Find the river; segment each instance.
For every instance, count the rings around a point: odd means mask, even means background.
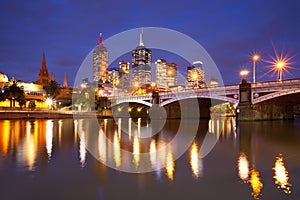
[[[270,121],[236,122],[234,118],[218,118],[218,119],[195,121],[172,120],[151,122],[139,119],[108,119],[90,120],[86,119],[24,120],[0,120],[0,200],[39,199],[48,200],[57,199],[83,199],[87,200],[102,199],[108,200],[121,199],[152,199],[217,199],[249,199],[296,200],[300,199],[300,119],[289,121]]]

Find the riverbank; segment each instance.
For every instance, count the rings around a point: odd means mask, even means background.
[[[50,111],[40,110],[35,111],[27,110],[0,110],[0,119],[66,119],[73,118],[75,115],[75,118],[95,118],[93,117],[102,118],[100,117],[108,118],[112,116],[108,113],[104,112],[105,113],[86,112],[66,111],[54,111],[48,110]]]

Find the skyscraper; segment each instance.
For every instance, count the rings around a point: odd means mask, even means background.
[[[119,87],[125,89],[130,87],[130,64],[131,63],[127,62],[121,61],[123,62],[119,62],[119,66],[120,82]]]
[[[114,86],[120,85],[119,84],[119,68],[111,68],[110,70],[109,68],[108,75],[108,82]]]
[[[93,51],[93,82],[96,83],[104,83],[108,81],[108,52],[104,45],[103,40],[101,32],[98,40],[98,44]]]
[[[166,60],[162,59],[160,59],[155,62],[156,66],[156,85],[159,87],[167,87],[167,81],[166,76],[167,76],[166,72],[167,66]]]
[[[133,50],[132,51],[132,84],[135,88],[135,86],[140,86],[151,82],[151,50],[146,48],[144,45],[142,36],[143,37],[142,33],[140,33],[140,39],[139,46],[138,46]]]
[[[175,63],[167,63],[166,74],[167,86],[173,86],[177,84],[177,64]]]
[[[200,61],[195,61],[192,66],[188,66],[187,69],[187,81],[189,86],[196,87],[204,87],[205,85],[205,73],[202,66],[203,66],[203,63]]]
[[[48,71],[46,65],[45,53],[43,52],[42,58],[42,62],[40,70],[38,77],[38,84],[43,85],[47,85],[49,82],[49,76]]]

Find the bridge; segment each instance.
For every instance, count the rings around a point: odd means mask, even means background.
[[[219,102],[228,102],[237,106],[237,114],[240,120],[271,119],[276,119],[291,118],[293,114],[291,112],[291,106],[300,105],[300,79],[251,83],[243,79],[240,84],[215,87],[211,88],[187,89],[179,91],[161,92],[158,95],[158,99],[156,103],[160,107],[167,107],[173,103],[176,102],[187,99],[199,99],[216,100]],[[112,100],[112,108],[125,103],[134,103],[144,105],[152,108],[154,101],[152,94],[144,94],[146,95],[120,96],[114,97]]]
[[[240,95],[240,84],[233,85],[218,87],[210,88],[192,89],[174,92],[163,92],[159,93],[159,100],[160,98],[159,106],[162,107],[174,102],[185,99],[198,98],[213,99],[231,103],[234,104],[239,104],[240,100],[241,100]],[[293,94],[300,93],[300,79],[292,79],[294,80],[275,81],[267,82],[249,83],[251,91],[250,90],[251,103],[252,105],[257,104],[272,99],[287,95]],[[112,105],[116,105],[124,103],[137,103],[145,105],[151,108],[152,104],[152,94],[144,94],[146,95],[123,96],[115,97]]]

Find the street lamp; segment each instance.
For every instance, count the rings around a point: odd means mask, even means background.
[[[246,78],[249,73],[249,71],[247,70],[241,70],[240,72],[240,76],[241,75],[243,80],[246,80]]]
[[[253,62],[253,83],[256,83],[256,63],[260,58],[261,57],[257,54],[254,54],[252,58]]]
[[[285,68],[286,63],[284,61],[280,60],[277,62],[276,61],[276,65],[275,65],[277,69],[279,72],[279,81],[282,82],[283,69]]]
[[[47,106],[48,104],[48,109],[52,106],[53,102],[54,101],[50,98],[47,98],[46,101]]]

